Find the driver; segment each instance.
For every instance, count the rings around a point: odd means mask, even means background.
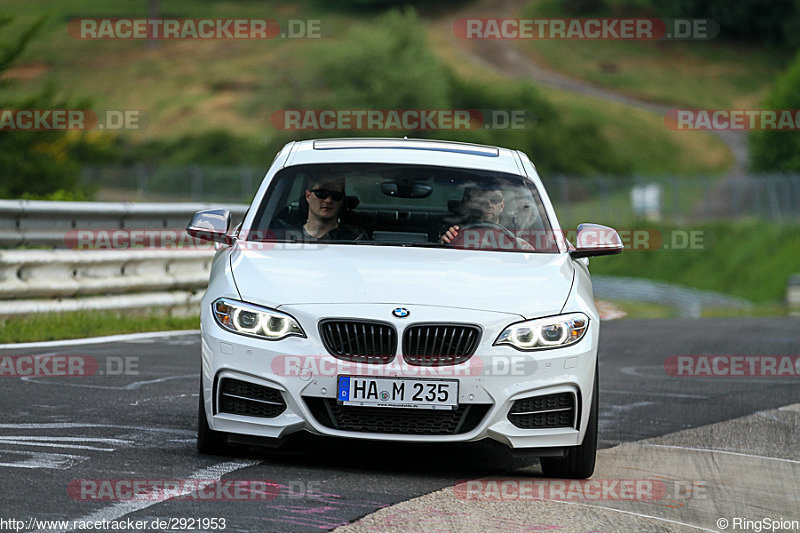
[[[462,225],[489,224],[497,226],[502,230],[508,231],[499,224],[500,216],[505,207],[505,202],[503,191],[497,188],[483,189],[470,187],[465,190],[461,203],[460,210],[462,221],[458,224],[451,225],[443,231],[439,241],[440,244],[449,244],[457,237]],[[519,248],[529,250],[534,248],[526,241],[516,238]]]

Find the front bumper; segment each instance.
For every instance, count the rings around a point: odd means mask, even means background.
[[[426,442],[469,442],[490,438],[515,449],[567,447],[581,444],[588,423],[597,361],[598,322],[591,320],[585,337],[573,346],[535,352],[521,352],[505,346],[491,346],[501,330],[514,320],[507,315],[493,316],[489,321],[483,312],[459,310],[459,321],[481,323],[484,334],[475,355],[464,364],[441,367],[417,367],[405,364],[400,354],[388,365],[348,364],[327,354],[316,328],[315,308],[304,311],[294,309],[292,313],[306,330],[307,338],[291,337],[278,341],[269,341],[241,336],[221,329],[205,311],[202,318],[202,387],[209,427],[214,430],[235,434],[280,439],[296,432],[306,431],[319,435],[387,441]],[[471,430],[455,434],[427,435],[342,430],[326,426],[310,406],[321,399],[335,402],[339,374],[436,379],[457,379],[459,383],[459,405],[486,406],[486,412]],[[219,383],[225,377],[276,389],[286,404],[286,409],[273,419],[219,412]],[[573,427],[526,429],[515,426],[507,415],[515,400],[568,392],[576,397]],[[441,310],[415,308],[414,317],[420,321],[432,320]],[[396,326],[401,337],[405,322],[399,320]]]

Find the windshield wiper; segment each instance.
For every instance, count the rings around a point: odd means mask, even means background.
[[[440,247],[444,245],[438,243],[420,242],[408,242],[386,241],[351,241],[352,244],[365,244],[383,246],[408,247]]]
[[[408,243],[402,243],[403,246],[414,247],[422,247],[435,248],[446,247],[446,245],[438,243],[426,242],[412,242]]]

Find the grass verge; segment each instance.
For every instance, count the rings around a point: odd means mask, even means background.
[[[662,241],[657,249],[640,250],[630,249],[619,255],[592,259],[590,266],[592,274],[643,278],[677,284],[696,289],[718,292],[740,297],[758,304],[765,304],[763,311],[769,313],[771,304],[778,306],[784,301],[789,277],[800,272],[800,224],[783,224],[744,220],[746,221],[708,223],[682,227],[641,222],[635,226],[637,230],[650,230],[659,233]],[[686,232],[698,232],[694,247],[685,243]]]
[[[680,316],[677,309],[671,306],[648,302],[612,300],[605,298],[603,299],[627,314],[622,319],[654,319],[675,318]],[[750,309],[728,308],[703,308],[701,312],[701,318],[748,317],[786,316],[789,312],[786,306],[779,303],[767,302],[754,304]]]
[[[661,318],[668,318],[677,317],[678,313],[674,307],[650,302],[631,301],[621,300],[610,300],[604,297],[603,299],[627,314],[621,319]]]
[[[75,312],[38,314],[0,319],[0,344],[72,339],[99,336],[158,331],[194,329],[199,328],[199,315],[179,316],[171,316],[165,312],[115,311],[82,311]]]

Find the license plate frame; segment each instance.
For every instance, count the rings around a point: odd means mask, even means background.
[[[459,381],[453,379],[406,378],[340,375],[337,378],[337,400],[339,404],[347,406],[419,409],[438,410],[452,410],[458,408],[458,397]],[[364,382],[364,398],[358,398],[358,394],[352,395],[353,388],[358,389],[359,382]],[[396,385],[400,386],[401,395],[398,400]],[[421,400],[413,399],[420,394],[422,395]],[[417,384],[422,385],[422,392],[417,388]],[[431,395],[435,396],[433,400],[427,400]],[[375,391],[375,398],[371,397]],[[374,384],[373,388],[370,383]]]

